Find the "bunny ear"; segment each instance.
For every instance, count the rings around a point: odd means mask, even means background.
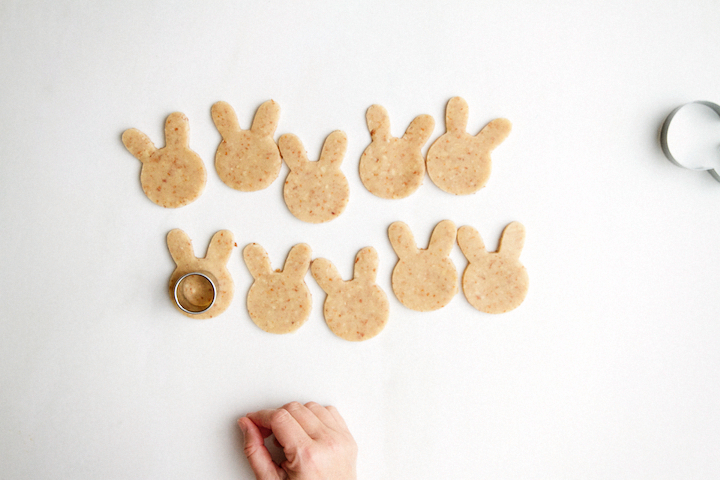
[[[206,259],[219,262],[223,265],[227,264],[234,244],[233,235],[229,230],[222,230],[217,232],[216,232],[212,238],[207,251]]]
[[[255,243],[247,245],[243,251],[243,257],[247,267],[254,279],[270,274],[272,271],[270,261],[267,253],[263,247]]]
[[[458,228],[457,237],[458,244],[462,252],[469,262],[476,262],[478,261],[487,254],[484,243],[477,230],[469,225]]]
[[[217,129],[223,138],[226,138],[237,132],[241,131],[235,111],[229,104],[223,101],[219,101],[211,106],[211,113],[212,119]]]
[[[188,147],[189,143],[189,122],[187,117],[183,114],[179,112],[174,112],[167,117],[165,128],[165,136],[166,146]]]
[[[345,133],[339,130],[336,130],[327,137],[323,145],[319,160],[322,164],[334,168],[339,168],[347,149],[347,137]]]
[[[310,266],[312,250],[307,244],[296,244],[289,252],[283,269],[283,273],[295,279],[300,280],[305,276]]]
[[[128,151],[137,159],[144,163],[149,160],[150,156],[157,150],[153,143],[145,134],[138,130],[133,128],[123,132],[122,137],[122,141]]]
[[[283,134],[278,141],[278,145],[282,158],[284,159],[291,171],[296,170],[308,162],[307,154],[300,139],[295,134]]]
[[[466,132],[469,109],[467,102],[461,97],[453,97],[448,103],[446,109],[446,128],[447,132]]]
[[[517,258],[519,257],[523,248],[526,234],[525,228],[520,222],[512,222],[506,226],[501,235],[498,250],[502,255]]]
[[[389,140],[390,134],[390,122],[388,113],[386,109],[379,105],[371,105],[366,112],[366,121],[371,137],[373,141],[377,139],[380,140],[385,141]]]
[[[343,281],[336,268],[330,261],[323,258],[312,260],[311,269],[312,275],[321,288],[327,293],[336,292],[340,290],[340,287]]]
[[[365,247],[358,252],[355,260],[354,275],[354,279],[369,283],[370,282],[375,282],[377,274],[378,262],[379,264],[377,251],[372,247]]]
[[[417,254],[418,250],[413,234],[409,227],[403,222],[398,221],[391,224],[388,230],[389,237],[393,250],[395,251],[399,258],[407,258]]]
[[[434,119],[429,115],[424,114],[418,116],[411,122],[403,136],[403,140],[409,142],[419,148],[421,148],[428,140],[434,128]]]
[[[476,137],[477,140],[480,144],[482,149],[488,152],[492,151],[506,139],[512,129],[512,125],[510,121],[503,118],[494,119],[481,130]]]
[[[443,220],[437,224],[433,231],[429,242],[428,249],[443,256],[448,256],[451,252],[456,239],[457,230],[455,224],[449,220]]]
[[[174,261],[178,266],[186,264],[196,259],[193,249],[191,240],[183,230],[179,229],[173,229],[168,234],[166,239],[168,248]]]
[[[259,107],[255,115],[251,128],[253,132],[263,136],[273,137],[278,125],[280,112],[279,105],[273,100],[268,100]]]

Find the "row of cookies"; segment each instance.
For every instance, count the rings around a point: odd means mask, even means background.
[[[525,237],[525,230],[521,223],[511,222],[503,231],[497,252],[487,252],[478,232],[472,227],[464,226],[459,229],[448,219],[436,224],[426,249],[418,248],[410,229],[404,222],[395,222],[388,228],[389,240],[399,259],[392,273],[392,289],[399,301],[408,308],[418,311],[430,311],[445,307],[458,291],[458,273],[449,256],[456,240],[469,263],[463,275],[462,285],[465,296],[476,309],[489,313],[503,313],[518,307],[526,296],[529,282],[527,272],[519,260]],[[373,247],[365,247],[356,255],[353,280],[344,281],[333,264],[327,259],[311,259],[312,252],[307,244],[298,244],[291,249],[282,270],[273,270],[267,252],[259,244],[251,243],[243,249],[243,258],[254,280],[247,297],[247,309],[253,322],[264,331],[281,334],[297,330],[308,319],[312,305],[312,299],[304,279],[308,269],[327,295],[324,306],[324,317],[332,332],[345,340],[358,341],[372,338],[383,329],[389,319],[389,303],[386,295],[376,282],[378,255]],[[214,317],[222,313],[232,301],[234,285],[226,266],[234,244],[232,232],[223,230],[214,234],[204,258],[195,257],[190,238],[181,229],[174,229],[167,235],[167,245],[176,266],[169,283],[169,290],[179,309],[189,316],[201,319]],[[215,284],[207,283],[200,277],[192,277],[180,287],[180,295],[194,305],[211,307],[196,315],[187,311],[177,299],[180,280],[193,272],[205,272],[214,279]]]
[[[282,135],[276,145],[274,138],[279,119],[279,105],[270,99],[259,107],[249,130],[243,130],[232,107],[226,102],[216,102],[211,109],[213,121],[222,138],[215,155],[215,167],[219,177],[226,185],[241,191],[250,192],[266,188],[277,179],[284,158],[290,170],[284,188],[284,198],[289,210],[298,218],[311,224],[331,221],[343,212],[349,200],[349,183],[339,167],[346,153],[347,137],[342,131],[334,131],[326,138],[319,160],[311,162],[299,138],[291,134]],[[433,143],[424,159],[421,150],[434,130],[434,119],[428,115],[420,115],[412,121],[401,138],[391,136],[388,112],[382,106],[373,105],[367,110],[366,119],[371,141],[360,158],[359,172],[362,183],[372,193],[381,198],[397,199],[409,196],[422,184],[426,168],[433,182],[445,191],[459,195],[473,193],[484,186],[490,174],[491,164],[490,154],[509,134],[512,125],[505,119],[494,119],[474,137],[466,132],[468,105],[461,97],[454,97],[448,103],[446,111],[446,132]],[[189,204],[200,196],[206,184],[207,175],[202,159],[189,148],[189,121],[183,113],[175,112],[168,116],[165,126],[165,147],[158,149],[145,134],[136,129],[125,130],[121,138],[128,151],[142,162],[141,183],[143,190],[150,200],[163,207],[176,208]]]

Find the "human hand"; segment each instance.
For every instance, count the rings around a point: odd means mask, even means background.
[[[356,480],[356,469],[357,446],[344,420],[333,406],[324,407],[313,402],[303,405],[297,402],[292,402],[278,409],[260,410],[239,419],[238,423],[244,434],[244,451],[257,480]],[[275,441],[284,451],[287,460],[278,465],[273,461],[263,440],[272,434],[275,434]]]

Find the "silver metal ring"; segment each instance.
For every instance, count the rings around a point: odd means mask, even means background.
[[[196,315],[204,313],[211,309],[214,305],[217,297],[217,289],[216,282],[213,276],[206,272],[190,272],[180,277],[175,284],[173,291],[174,300],[177,306],[184,312],[191,315]],[[180,287],[185,281],[192,277],[200,277],[209,282],[212,289],[212,297],[210,300],[209,304],[197,305],[185,297]]]
[[[684,104],[674,109],[666,118],[661,128],[660,139],[661,147],[666,157],[673,163],[678,166],[688,169],[698,171],[707,171],[720,183],[720,173],[712,168],[695,167],[686,165],[677,159],[671,152],[668,143],[668,133],[671,122],[677,113],[684,107],[688,105],[697,104],[703,105],[711,109],[720,117],[720,105],[707,101],[696,101]]]

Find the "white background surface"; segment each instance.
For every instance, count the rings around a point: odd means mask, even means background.
[[[659,125],[673,107],[692,100],[720,101],[720,9],[715,1],[622,1],[610,2],[292,2],[25,2],[0,3],[0,473],[1,479],[251,478],[235,419],[248,412],[297,400],[334,404],[346,418],[360,447],[359,474],[361,479],[450,478],[712,479],[720,477],[720,301],[720,185],[709,174],[681,169],[664,159],[657,140]],[[396,259],[385,233],[395,219],[408,222],[422,248],[436,222],[445,219],[476,227],[492,250],[505,224],[520,220],[529,232],[522,257],[532,280],[527,301],[512,313],[492,317],[474,310],[460,292],[447,307],[429,314],[405,309],[392,294],[389,278]],[[272,97],[282,108],[277,134],[296,133],[315,160],[325,137],[336,128],[348,133],[348,152],[342,167],[352,186],[347,212],[330,224],[310,225],[293,218],[282,201],[284,166],[279,179],[263,192],[241,193],[224,186],[212,167],[220,137],[210,118],[210,106],[220,99],[230,103],[247,129],[259,104]],[[445,102],[459,94],[470,104],[469,131],[473,134],[494,117],[511,119],[514,131],[495,152],[489,185],[474,196],[456,197],[438,190],[428,178],[415,194],[400,201],[379,200],[362,187],[357,172],[360,155],[370,140],[363,115],[373,102],[386,106],[398,137],[415,116],[427,112],[437,121],[429,144],[443,133]],[[315,301],[309,321],[295,334],[277,337],[259,330],[248,317],[244,299],[252,282],[240,252],[251,241],[264,245],[277,269],[292,245],[304,241],[349,279],[356,251],[371,244],[381,256],[378,281],[391,298],[391,320],[380,336],[360,344],[339,340],[325,326],[321,308],[325,295],[309,274],[306,280]],[[162,209],[145,198],[139,183],[140,163],[125,150],[119,138],[124,130],[136,126],[162,147],[164,118],[175,110],[190,118],[190,145],[206,162],[209,183],[198,201],[177,210]],[[238,244],[228,263],[236,285],[234,302],[222,316],[208,321],[190,320],[176,311],[165,289],[174,265],[165,245],[166,232],[179,226],[189,234],[200,257],[215,230],[231,229]],[[467,264],[457,246],[451,255],[460,272]]]

